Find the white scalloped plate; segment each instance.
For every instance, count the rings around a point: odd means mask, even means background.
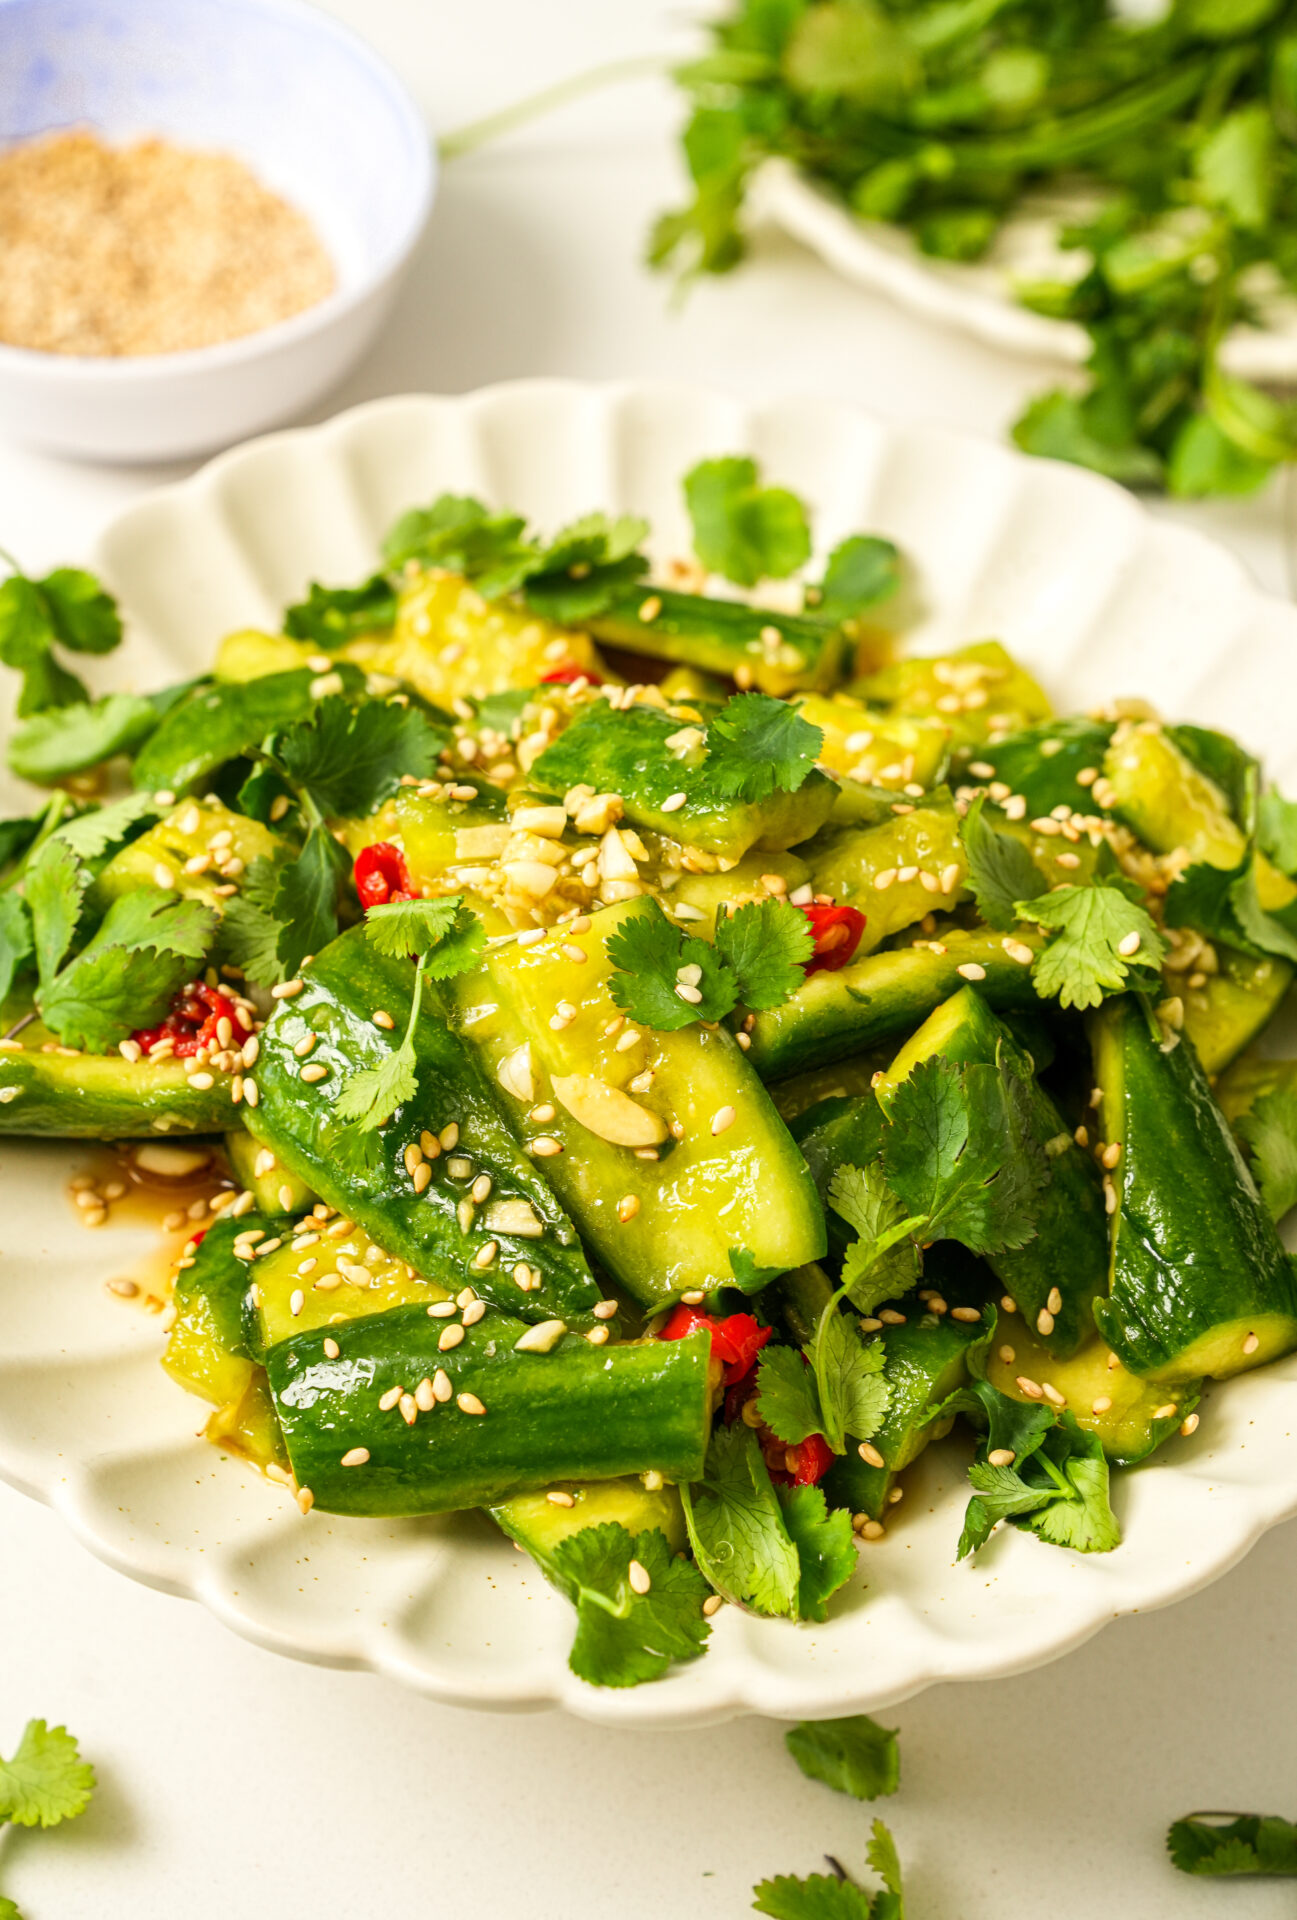
[[[560,1704],[591,1719],[644,1726],[704,1722],[748,1710],[786,1718],[876,1709],[940,1680],[1000,1676],[1051,1660],[1121,1613],[1174,1601],[1225,1571],[1268,1527],[1297,1510],[1297,1357],[1209,1395],[1200,1432],[1115,1484],[1125,1543],[1110,1556],[1076,1557],[1010,1531],[970,1565],[953,1565],[965,1456],[941,1447],[920,1463],[884,1543],[869,1548],[827,1626],[794,1627],[723,1611],[707,1656],[658,1684],[620,1693],[587,1688],[566,1670],[570,1609],[478,1516],[396,1523],[302,1517],[278,1490],[196,1439],[202,1411],[160,1372],[157,1324],[111,1300],[101,1283],[145,1252],[141,1230],[83,1231],[66,1200],[67,1149],[5,1140],[0,1155],[0,1475],[55,1506],[93,1552],[145,1583],[200,1599],[239,1633],[297,1657],[378,1670],[446,1702],[506,1709]],[[665,552],[685,549],[678,477],[699,455],[751,448],[772,474],[810,497],[823,544],[861,527],[889,533],[918,561],[927,605],[914,636],[926,648],[997,633],[1038,672],[1062,706],[1082,706],[1118,692],[1149,697],[1172,713],[1237,730],[1280,777],[1296,778],[1297,612],[1256,592],[1231,557],[1198,536],[1152,519],[1127,495],[1099,479],[953,434],[896,427],[824,401],[747,408],[716,395],[673,388],[535,382],[449,399],[382,400],[315,428],[256,441],[124,512],[104,536],[97,562],[124,600],[131,638],[104,678],[142,686],[201,667],[224,630],[271,617],[313,577],[345,581],[370,565],[379,533],[402,507],[449,487],[517,505],[548,527],[593,506],[645,511]]]
[[[1059,219],[1078,214],[1078,201],[1038,199],[1005,226],[985,260],[965,264],[938,260],[923,254],[905,229],[856,217],[842,201],[783,160],[772,160],[762,167],[753,186],[753,208],[820,255],[839,275],[886,295],[902,308],[1008,352],[1077,366],[1086,360],[1090,341],[1081,325],[1040,315],[1017,303],[1014,282],[1070,277],[1079,256],[1062,253],[1054,241]],[[1238,326],[1226,337],[1222,361],[1238,377],[1281,384],[1297,379],[1297,301],[1274,286],[1256,290],[1265,328]]]

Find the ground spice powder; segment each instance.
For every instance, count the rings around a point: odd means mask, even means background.
[[[19,144],[0,154],[0,343],[52,353],[98,356],[160,354],[200,348],[259,331],[319,303],[334,289],[333,264],[308,219],[261,184],[241,161],[223,153],[186,150],[154,138],[117,148],[79,130]]]

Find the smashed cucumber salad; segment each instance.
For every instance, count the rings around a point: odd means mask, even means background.
[[[208,1433],[288,1487],[303,1511],[402,1516],[481,1507],[576,1605],[573,1669],[591,1684],[634,1685],[701,1653],[720,1606],[819,1621],[904,1497],[906,1468],[958,1421],[976,1446],[958,1555],[976,1554],[1002,1522],[1083,1553],[1118,1545],[1109,1474],[1196,1430],[1202,1388],[1297,1348],[1297,1280],[1274,1224],[1297,1199],[1297,1064],[1257,1052],[1297,966],[1297,814],[1227,735],[1164,722],[1139,702],[1058,718],[1035,680],[994,641],[925,659],[895,652],[885,621],[906,565],[885,539],[853,535],[814,570],[805,505],[735,458],[702,463],[684,481],[697,556],[651,571],[643,521],[592,515],[545,542],[519,516],[451,495],[401,517],[370,580],[311,591],[273,632],[228,635],[208,676],[153,694],[90,698],[69,661],[121,637],[115,605],[92,577],[69,569],[0,585],[0,658],[24,674],[8,764],[48,794],[0,834],[0,1130],[33,1137],[152,1141],[223,1135],[230,1178],[178,1258],[163,1365],[213,1407]]]

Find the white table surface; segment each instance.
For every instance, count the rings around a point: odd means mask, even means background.
[[[101,1784],[90,1813],[63,1831],[0,1838],[0,1885],[32,1920],[220,1920],[273,1912],[279,1920],[447,1911],[546,1920],[740,1915],[762,1875],[821,1870],[826,1850],[860,1867],[872,1811],[804,1780],[784,1753],[780,1728],[753,1720],[691,1734],[620,1735],[549,1715],[498,1719],[436,1707],[375,1679],[292,1664],[241,1642],[195,1607],[147,1591],[91,1560],[51,1515],[0,1486],[0,1752],[32,1715],[68,1722],[98,1766]],[[999,434],[1047,373],[930,329],[845,286],[787,242],[764,237],[743,273],[696,289],[682,308],[639,262],[648,218],[682,191],[669,135],[678,113],[667,88],[648,80],[586,104],[447,169],[434,219],[397,317],[372,358],[324,410],[408,388],[456,391],[518,375],[662,376],[715,384],[754,398],[788,390],[837,394],[893,416]],[[936,1689],[882,1717],[901,1727],[904,1788],[884,1811],[908,1865],[912,1920],[1021,1920],[1045,1907],[1058,1920],[1104,1913],[1126,1920],[1267,1919],[1294,1911],[1283,1883],[1215,1886],[1174,1875],[1161,1856],[1166,1821],[1191,1807],[1227,1805],[1297,1814],[1297,1683],[1289,1656],[1297,1529],[1275,1532],[1217,1586],[1165,1613],[1122,1621],[1053,1667],[1011,1681]],[[652,0],[330,0],[400,66],[435,126],[446,129],[597,60],[694,45],[686,17]],[[82,469],[0,445],[0,538],[33,568],[81,556],[108,515],[171,472]],[[1279,503],[1273,491],[1259,502],[1175,511],[1229,543],[1267,586],[1284,590]]]

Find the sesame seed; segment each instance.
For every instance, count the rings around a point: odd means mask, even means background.
[[[1130,957],[1137,953],[1141,945],[1141,935],[1137,930],[1133,930],[1118,943],[1117,950],[1122,957]]]
[[[572,1509],[575,1505],[575,1498],[571,1493],[560,1489],[548,1491],[546,1498],[548,1502],[564,1509]]]
[[[1094,1415],[1102,1415],[1111,1409],[1113,1403],[1111,1397],[1106,1395],[1101,1395],[1092,1402],[1091,1410]]]
[[[418,1407],[413,1395],[406,1392],[401,1394],[398,1404],[402,1417],[407,1425],[413,1425],[417,1419]]]
[[[293,1317],[299,1316],[303,1309],[304,1303],[304,1291],[299,1288],[293,1291],[290,1297],[290,1312]]]
[[[449,1375],[442,1369],[438,1369],[433,1377],[432,1386],[433,1395],[437,1403],[444,1404],[449,1402],[453,1393],[453,1387]]]
[[[1053,1333],[1055,1325],[1054,1315],[1046,1308],[1042,1308],[1036,1318],[1036,1331],[1046,1338]]]
[[[627,1577],[629,1585],[635,1593],[642,1596],[648,1593],[651,1587],[651,1576],[641,1562],[636,1559],[632,1559],[629,1564]]]
[[[1065,1396],[1055,1387],[1046,1381],[1043,1385],[1043,1392],[1046,1399],[1057,1408],[1063,1408],[1066,1404]]]
[[[1003,1312],[1010,1315],[1014,1314],[1018,1311],[1016,1300],[1010,1295],[1006,1294],[1000,1298],[1000,1307]]]
[[[608,1342],[610,1335],[610,1328],[603,1323],[586,1332],[584,1336],[589,1344],[601,1346]]]
[[[677,811],[685,805],[687,800],[687,794],[678,791],[667,797],[661,804],[660,812],[671,813]]]
[[[981,1314],[978,1308],[966,1306],[955,1307],[951,1312],[952,1319],[971,1324],[981,1320]]]
[[[1172,1402],[1161,1406],[1154,1411],[1152,1418],[1156,1420],[1168,1419],[1174,1416],[1177,1411],[1176,1403]]]
[[[1062,1309],[1062,1298],[1060,1290],[1056,1286],[1051,1289],[1047,1298],[1046,1305],[1049,1311],[1056,1316]]]
[[[1183,1437],[1189,1437],[1197,1430],[1200,1423],[1200,1416],[1195,1412],[1187,1416],[1181,1425],[1179,1431]]]
[[[1253,1332],[1249,1332],[1245,1338],[1241,1349],[1245,1355],[1249,1355],[1258,1350],[1260,1344],[1258,1336]]]
[[[577,1016],[577,1009],[572,1003],[565,1001],[559,1001],[549,1021],[549,1025],[552,1030],[561,1031],[573,1022]]]
[[[534,1154],[540,1157],[552,1157],[563,1152],[562,1143],[552,1136],[541,1135],[534,1138],[529,1144],[529,1150]]]
[[[628,1028],[625,1032],[621,1033],[615,1044],[615,1050],[619,1052],[627,1052],[641,1041],[642,1036],[636,1029]]]
[[[187,1084],[192,1088],[199,1091],[209,1090],[214,1084],[214,1075],[203,1071],[187,1075]]]
[[[438,1318],[451,1318],[456,1310],[454,1302],[450,1300],[442,1300],[428,1306],[427,1313],[429,1317]]]
[[[702,1289],[694,1289],[682,1293],[681,1298],[682,1304],[693,1306],[702,1304],[706,1296]]]
[[[1035,956],[1031,947],[1013,938],[1005,938],[1001,943],[1003,950],[1011,960],[1018,964],[1027,965],[1031,964]]]
[[[895,1309],[889,1308],[882,1308],[878,1316],[880,1322],[885,1325],[906,1325],[906,1316]]]
[[[959,965],[956,970],[961,977],[969,981],[983,981],[986,977],[986,968],[975,962],[968,962]]]
[[[271,997],[277,1000],[282,1000],[294,997],[302,992],[305,982],[299,977],[273,986],[270,991]]]
[[[1121,1159],[1123,1150],[1122,1143],[1118,1142],[1111,1142],[1104,1149],[1100,1157],[1102,1165],[1109,1170],[1116,1168]]]
[[[379,1400],[379,1410],[385,1412],[390,1411],[398,1404],[403,1391],[402,1387],[398,1384],[385,1391]]]
[[[373,1012],[371,1016],[372,1023],[383,1030],[392,1031],[395,1024],[392,1016],[384,1010],[380,1009]]]
[[[884,1458],[880,1451],[868,1441],[859,1443],[858,1450],[860,1458],[868,1465],[875,1468],[883,1468],[885,1464]]]
[[[1110,1177],[1105,1174],[1103,1181],[1103,1186],[1106,1214],[1111,1215],[1116,1211],[1118,1200],[1116,1191]]]
[[[1018,1376],[1016,1382],[1019,1389],[1026,1397],[1037,1401],[1043,1397],[1043,1390],[1039,1383],[1025,1376]]]
[[[640,605],[638,612],[638,617],[641,622],[650,623],[656,619],[662,610],[662,602],[659,596],[650,594]]]
[[[460,1130],[457,1123],[451,1122],[442,1129],[438,1136],[440,1147],[447,1152],[451,1151],[459,1142]]]
[[[1016,1351],[1011,1345],[1005,1344],[998,1349],[998,1357],[1003,1364],[1009,1365],[1013,1363],[1016,1357]]]
[[[486,1408],[479,1398],[470,1392],[464,1392],[456,1396],[456,1405],[461,1412],[469,1415],[480,1416],[486,1414]]]
[[[863,1332],[871,1333],[880,1330],[882,1323],[881,1319],[871,1316],[861,1317],[859,1324]]]
[[[241,1061],[244,1068],[251,1068],[255,1063],[258,1057],[260,1044],[258,1035],[250,1035],[241,1048]]]
[[[246,1105],[251,1108],[256,1108],[259,1102],[259,1090],[255,1082],[250,1078],[245,1078],[243,1084],[243,1098]]]
[[[538,1125],[547,1125],[555,1119],[556,1109],[552,1104],[545,1103],[534,1108],[530,1111],[529,1118]]]
[[[958,863],[952,862],[943,868],[940,877],[940,889],[942,893],[948,895],[954,891],[959,884],[961,877],[961,868]]]
[[[1012,1466],[1016,1458],[1015,1450],[1004,1448],[990,1450],[987,1456],[988,1464],[997,1467],[1005,1467]]]
[[[620,1222],[624,1224],[629,1222],[639,1213],[641,1204],[639,1198],[633,1194],[627,1194],[620,1199],[617,1205],[617,1216]]]
[[[316,1083],[327,1077],[329,1069],[325,1063],[315,1063],[303,1066],[300,1070],[300,1078],[303,1082]]]
[[[484,1317],[487,1310],[486,1303],[480,1300],[474,1300],[467,1304],[462,1310],[462,1323],[465,1328],[475,1325]],[[489,1264],[478,1259],[474,1263],[476,1267]],[[494,1247],[494,1243],[487,1244]]]
[[[727,1104],[718,1109],[711,1120],[711,1132],[713,1136],[717,1136],[732,1126],[737,1117],[736,1110],[733,1106]]]
[[[711,1618],[718,1612],[724,1603],[721,1595],[713,1593],[702,1603],[702,1612],[704,1617]]]
[[[865,1540],[874,1541],[882,1539],[885,1534],[885,1529],[881,1523],[875,1520],[868,1519],[860,1530],[861,1535]]]
[[[344,1467],[354,1467],[368,1463],[370,1456],[369,1450],[363,1446],[350,1449],[341,1458],[340,1464]]]
[[[614,1300],[602,1300],[596,1304],[592,1310],[594,1317],[602,1321],[613,1319],[619,1310],[619,1303]]]
[[[1077,1127],[1073,1137],[1076,1144],[1082,1148],[1087,1148],[1089,1144],[1089,1133],[1087,1127],[1083,1124]]]
[[[326,1357],[330,1359],[337,1359],[340,1355],[340,1348],[337,1341],[331,1337],[326,1337],[323,1343],[323,1350]]]
[[[168,889],[173,886],[175,877],[171,868],[163,863],[159,862],[154,865],[152,878],[159,888]]]
[[[445,1327],[439,1338],[439,1350],[444,1352],[452,1350],[462,1343],[464,1336],[464,1328],[456,1323]]]

